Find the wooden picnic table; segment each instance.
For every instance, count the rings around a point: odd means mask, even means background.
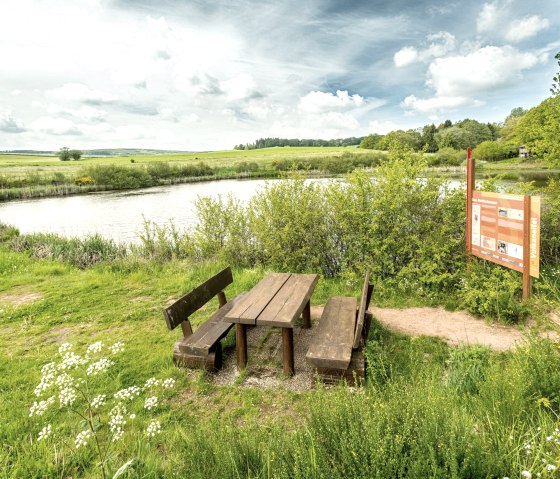
[[[303,320],[303,328],[311,328],[310,315],[310,298],[319,278],[317,274],[271,273],[265,277],[230,310],[224,317],[224,321],[236,324],[236,341],[237,363],[238,369],[245,369],[247,362],[247,326],[273,326],[282,328],[283,362],[283,372],[288,375],[294,375],[294,362],[293,330],[297,318],[301,315]]]

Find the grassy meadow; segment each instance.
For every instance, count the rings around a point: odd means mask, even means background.
[[[373,180],[366,171],[349,174],[344,188],[337,181],[325,187],[296,178],[270,185],[244,206],[232,200],[200,200],[197,205],[198,227],[183,234],[148,224],[138,248],[123,247],[97,236],[75,241],[48,234],[20,235],[15,228],[0,224],[0,478],[84,477],[295,478],[469,478],[558,477],[560,462],[560,349],[558,343],[535,334],[540,330],[557,328],[546,316],[560,307],[558,218],[560,191],[554,181],[543,192],[542,275],[528,304],[520,302],[521,275],[475,258],[472,271],[466,272],[464,250],[464,195],[459,191],[446,189],[444,180],[433,178],[418,183],[422,170],[408,150],[395,150]],[[403,336],[386,330],[375,320],[366,345],[367,377],[364,387],[320,387],[304,392],[246,387],[244,374],[231,385],[216,385],[208,374],[175,368],[171,351],[180,331],[168,332],[162,317],[162,308],[227,265],[232,265],[234,282],[226,291],[228,298],[255,285],[268,271],[314,272],[322,275],[311,302],[323,305],[331,295],[360,295],[363,271],[371,271],[375,284],[373,305],[386,306],[444,305],[447,309],[465,308],[490,320],[525,326],[532,319],[526,342],[512,351],[497,353],[473,344],[451,347],[436,338]],[[195,328],[217,307],[215,299],[191,318]],[[224,347],[231,352],[235,339],[230,333]]]

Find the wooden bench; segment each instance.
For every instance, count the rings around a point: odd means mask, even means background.
[[[305,358],[315,367],[318,377],[324,382],[332,383],[344,379],[353,384],[359,383],[365,379],[365,358],[363,350],[371,322],[371,313],[367,312],[374,286],[369,282],[369,272],[365,276],[361,300],[358,308],[356,297],[332,297],[328,299]]]
[[[165,321],[170,331],[181,325],[184,337],[175,343],[173,358],[176,365],[205,369],[209,371],[218,371],[222,365],[222,352],[221,341],[227,334],[234,324],[223,321],[224,316],[228,313],[236,302],[243,297],[245,293],[240,294],[228,302],[223,290],[233,282],[231,270],[229,266],[163,310]],[[215,296],[219,299],[219,310],[193,332],[189,317]]]

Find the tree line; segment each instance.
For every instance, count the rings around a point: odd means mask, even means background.
[[[235,150],[249,150],[276,147],[283,147],[287,146],[292,147],[335,147],[356,146],[360,144],[364,137],[350,137],[348,138],[332,139],[328,140],[318,139],[296,139],[274,138],[261,138],[252,143],[241,144],[233,146]]]

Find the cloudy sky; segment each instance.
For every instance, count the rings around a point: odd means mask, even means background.
[[[126,147],[192,150],[225,149],[263,137],[335,138],[362,135],[469,117],[485,121],[502,121],[513,107],[533,107],[547,97],[557,65],[553,55],[560,50],[560,11],[557,0],[438,1],[432,0],[359,1],[355,0],[216,0],[0,0],[0,149],[109,148]]]

